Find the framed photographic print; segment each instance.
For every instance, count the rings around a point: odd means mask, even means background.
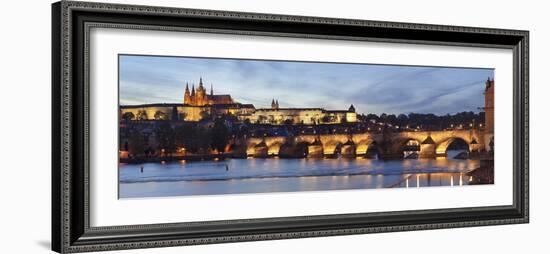
[[[355,234],[522,223],[528,223],[528,31],[295,16],[96,3],[62,1],[52,5],[53,102],[52,137],[52,249],[62,253]]]

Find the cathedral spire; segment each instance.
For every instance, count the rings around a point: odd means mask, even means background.
[[[188,85],[188,82],[186,82],[186,86],[184,96],[184,104],[186,104],[190,103],[191,99],[190,97],[190,93]]]
[[[213,84],[211,83],[210,95],[213,96]]]
[[[202,76],[201,75],[199,83],[199,87],[202,88],[203,86]]]
[[[193,83],[191,93],[192,98],[194,95],[195,97],[195,88]]]

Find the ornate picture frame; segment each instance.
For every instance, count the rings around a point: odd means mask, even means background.
[[[114,4],[62,1],[52,4],[52,249],[57,252],[66,253],[234,242],[388,232],[525,223],[529,222],[529,99],[528,95],[529,75],[529,31],[358,20],[250,13]],[[194,32],[340,40],[428,45],[508,49],[513,51],[513,113],[513,148],[513,205],[357,213],[228,220],[95,227],[90,225],[90,142],[89,57],[90,51],[89,30],[94,27],[179,32]]]

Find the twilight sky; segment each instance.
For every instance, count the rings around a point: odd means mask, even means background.
[[[120,105],[129,105],[151,103],[182,103],[186,81],[197,88],[201,75],[208,92],[212,83],[214,87],[214,94],[230,94],[237,102],[254,104],[256,108],[269,107],[272,99],[278,99],[281,107],[319,107],[327,109],[346,109],[353,103],[358,113],[394,114],[405,113],[434,113],[439,115],[467,111],[478,112],[484,103],[483,90],[488,77],[493,78],[493,69],[450,68],[360,64],[345,64],[226,59],[175,57],[165,57],[121,55],[119,59]]]

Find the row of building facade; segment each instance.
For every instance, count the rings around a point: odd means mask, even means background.
[[[183,103],[159,104],[125,105],[120,105],[120,116],[121,120],[171,120],[198,121],[218,115],[230,115],[235,116],[238,120],[251,123],[280,125],[285,124],[304,124],[308,125],[319,124],[334,124],[350,122],[357,122],[357,116],[353,104],[346,110],[328,110],[321,108],[287,108],[279,107],[279,101],[272,100],[271,108],[257,108],[252,104],[245,104],[234,101],[230,94],[214,94],[212,84],[208,94],[205,88],[201,77],[197,89],[193,86],[190,90],[188,84],[186,84]]]

